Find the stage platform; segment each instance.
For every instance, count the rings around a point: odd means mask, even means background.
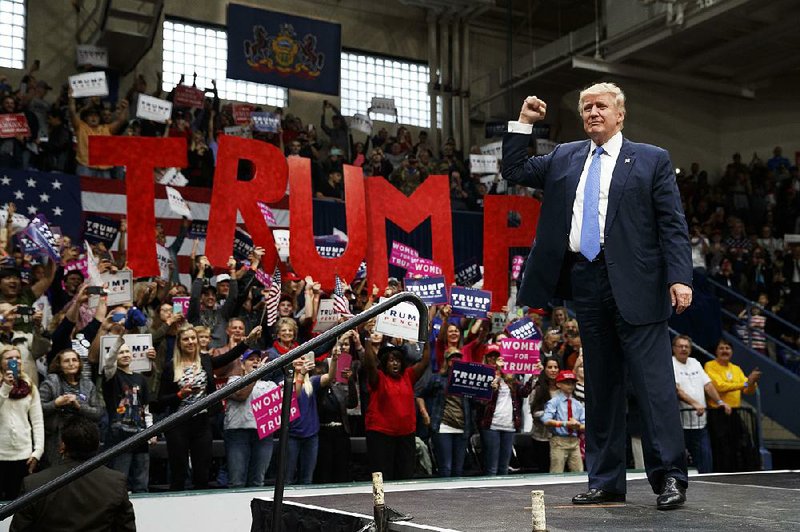
[[[542,475],[517,475],[489,478],[480,477],[446,480],[436,479],[386,483],[386,505],[414,517],[406,526],[399,525],[393,530],[472,531],[531,531],[530,491],[541,488],[545,494],[547,524],[550,531],[687,530],[760,530],[771,531],[800,530],[800,470],[733,474],[691,475],[687,505],[678,511],[660,512],[655,509],[655,497],[641,472],[630,472],[628,476],[628,495],[626,504],[601,507],[577,507],[570,504],[571,497],[586,487],[586,474]],[[249,531],[251,524],[250,501],[255,498],[271,499],[272,488],[133,495],[138,531]],[[370,516],[372,512],[371,484],[360,484],[286,488],[286,501]],[[0,523],[0,532],[8,530],[10,519]]]
[[[642,473],[629,473],[627,503],[601,507],[581,507],[570,504],[571,497],[586,487],[586,475],[536,475],[495,479],[438,481],[412,484],[388,485],[386,489],[386,504],[400,511],[414,515],[412,522],[464,532],[493,530],[502,531],[531,531],[530,491],[541,488],[545,494],[547,525],[550,531],[671,530],[800,530],[800,471],[737,474],[697,475],[691,476],[687,505],[680,510],[660,512],[655,509],[655,497]],[[290,500],[365,514],[371,514],[370,499],[348,493],[327,495],[289,492]]]

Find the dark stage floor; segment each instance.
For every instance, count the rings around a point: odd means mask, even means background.
[[[704,475],[691,478],[687,504],[683,509],[662,513],[655,509],[655,497],[646,481],[640,478],[628,481],[627,503],[611,507],[577,507],[570,504],[571,496],[585,488],[585,477],[566,475],[558,480],[548,476],[529,476],[525,485],[519,485],[521,477],[509,477],[509,485],[502,485],[496,481],[482,483],[473,480],[442,482],[424,482],[386,487],[386,503],[397,510],[414,515],[413,523],[464,531],[531,531],[530,490],[544,489],[548,530],[554,531],[629,530],[800,530],[800,472],[777,472],[724,475]],[[316,496],[309,490],[297,499],[291,491],[287,491],[286,497],[300,502],[371,515],[371,497],[352,494]]]

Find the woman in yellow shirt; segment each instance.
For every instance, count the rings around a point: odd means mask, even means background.
[[[720,339],[716,348],[716,359],[706,363],[704,367],[719,395],[721,400],[733,408],[741,407],[741,396],[742,392],[749,395],[754,394],[761,374],[757,367],[746,377],[741,368],[731,362],[733,351],[732,345],[724,339]],[[720,408],[715,404],[708,404],[713,408]]]

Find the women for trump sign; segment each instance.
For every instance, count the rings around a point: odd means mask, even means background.
[[[227,13],[228,45],[227,78],[270,84],[294,89],[335,95],[339,94],[340,79],[341,25],[237,4],[229,4]]]

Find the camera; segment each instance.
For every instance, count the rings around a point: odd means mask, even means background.
[[[87,287],[86,292],[89,295],[105,295],[106,292],[102,286],[91,286]]]

